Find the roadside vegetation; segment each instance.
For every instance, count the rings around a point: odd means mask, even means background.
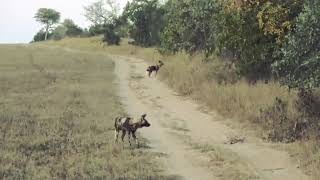
[[[195,157],[200,161],[199,165],[210,168],[210,170],[214,173],[215,177],[219,177],[219,179],[224,180],[257,180],[261,179],[258,172],[251,164],[244,161],[235,153],[229,150],[218,145],[214,145],[205,143],[201,143],[194,141],[191,137],[184,134],[180,134],[176,132],[170,132],[176,136],[186,144],[194,151],[200,153],[199,157]],[[181,129],[174,129],[178,131],[181,131]],[[194,156],[191,153],[190,156]]]
[[[114,63],[103,54],[77,51],[69,51],[62,48],[37,45],[0,45],[1,56],[0,65],[0,147],[0,179],[133,179],[175,179],[175,177],[162,176],[161,170],[162,168],[156,160],[160,155],[146,151],[144,148],[137,149],[129,147],[128,143],[114,145],[113,123],[114,117],[124,113],[116,93],[115,77],[113,73]]]

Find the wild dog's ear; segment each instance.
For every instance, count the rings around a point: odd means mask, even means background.
[[[124,123],[130,123],[130,122],[132,118],[128,117],[126,117]]]
[[[121,118],[120,117],[116,117],[115,120],[115,122],[118,122]]]
[[[128,121],[132,119],[131,117],[126,117],[126,121]]]
[[[147,115],[148,114],[143,114],[141,117],[144,119]]]

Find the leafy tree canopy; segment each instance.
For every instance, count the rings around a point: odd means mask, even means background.
[[[309,0],[302,12],[297,19],[296,29],[287,36],[287,42],[281,51],[282,53],[282,59],[278,61],[273,64],[273,68],[276,74],[283,78],[283,83],[290,87],[309,88],[313,88],[320,87],[320,2],[311,0]]]
[[[45,32],[46,32],[45,36],[45,40],[47,40],[49,31],[52,26],[57,23],[59,22],[60,18],[60,13],[53,9],[44,8],[40,8],[37,12],[34,17],[35,17],[36,21],[37,21],[45,25]]]
[[[113,0],[98,0],[85,7],[85,13],[84,15],[94,26],[106,24],[113,24],[115,20],[118,16],[119,12],[119,5]]]
[[[83,30],[77,25],[72,21],[74,20],[69,19],[65,19],[62,24],[66,29],[66,36],[78,36],[82,34],[83,32]]]
[[[115,32],[115,28],[114,25],[109,24],[111,25],[106,25],[105,27],[105,31],[104,35],[103,42],[107,42],[108,45],[119,45],[120,41],[120,36]]]
[[[136,44],[144,46],[149,46],[159,44],[160,40],[160,33],[163,28],[164,24],[164,10],[160,5],[158,0],[134,0],[127,4],[123,13],[122,17],[128,21],[133,24],[130,31],[131,37],[135,40]]]
[[[180,51],[186,51],[192,53],[199,51],[204,51],[207,55],[212,54],[215,48],[215,40],[216,20],[216,16],[218,9],[217,3],[213,0],[204,1],[200,0],[195,1],[183,0],[171,0],[166,3],[165,9],[167,10],[166,16],[167,22],[164,32],[162,34],[162,45],[164,49],[175,52]]]

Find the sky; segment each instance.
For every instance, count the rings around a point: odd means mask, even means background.
[[[39,23],[35,21],[34,16],[39,8],[51,8],[56,10],[61,13],[61,20],[67,18],[72,19],[75,23],[81,27],[88,27],[90,24],[83,15],[84,11],[83,7],[95,1],[96,0],[1,0],[0,13],[0,43],[27,43],[31,41],[35,33],[39,31],[43,27]],[[123,8],[128,0],[116,0],[116,2],[120,4]]]

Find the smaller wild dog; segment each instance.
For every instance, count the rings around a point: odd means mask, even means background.
[[[137,129],[144,127],[149,127],[150,125],[150,123],[145,119],[146,115],[147,114],[143,114],[138,122],[133,123],[132,121],[131,123],[132,118],[130,117],[117,117],[116,116],[114,125],[115,129],[115,142],[117,142],[120,131],[122,131],[122,135],[121,137],[123,142],[126,134],[127,132],[130,146],[131,146],[130,136],[132,136],[134,139],[138,147],[139,147],[139,143],[135,133],[136,133]]]
[[[150,77],[153,71],[155,71],[155,74],[156,76],[159,70],[164,64],[163,62],[159,60],[158,63],[160,64],[149,66],[146,71],[147,71],[148,76]]]

